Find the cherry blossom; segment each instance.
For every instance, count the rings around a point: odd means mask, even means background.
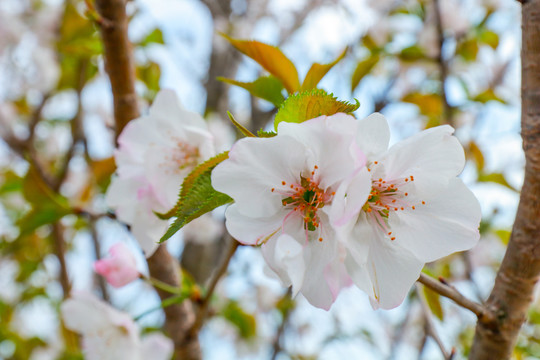
[[[365,157],[354,143],[357,123],[352,116],[341,114],[331,116],[322,116],[299,124],[282,122],[278,126],[278,135],[271,138],[245,138],[237,142],[230,151],[229,158],[217,166],[212,173],[212,184],[215,189],[231,196],[235,201],[226,211],[226,226],[231,235],[243,244],[261,245],[263,256],[272,270],[286,286],[292,285],[294,296],[300,291],[313,306],[329,309],[340,289],[351,283],[344,267],[345,253],[339,241],[339,235],[329,221],[334,195],[341,182],[354,176],[358,186],[354,194],[360,202],[365,202],[371,189],[370,177],[365,167]]]
[[[136,262],[135,258],[127,246],[123,243],[117,243],[110,248],[109,251],[110,257],[96,261],[94,264],[94,270],[99,274],[105,277],[108,283],[117,288],[121,287],[131,282],[139,277],[139,273],[136,266]]]
[[[117,168],[117,175],[112,181],[107,192],[107,203],[116,210],[116,215],[122,221],[130,225],[132,233],[139,242],[147,258],[157,249],[157,242],[166,230],[167,222],[159,219],[154,212],[166,212],[175,205],[182,180],[193,170],[196,165],[214,155],[213,139],[200,115],[184,109],[173,91],[163,90],[158,93],[148,115],[131,121],[121,133],[118,140],[119,146],[115,153]]]
[[[456,176],[462,171],[465,162],[464,151],[458,140],[452,134],[454,129],[447,125],[429,129],[398,143],[387,150],[389,139],[389,129],[385,118],[379,114],[375,114],[359,122],[357,141],[358,146],[366,154],[368,171],[372,176],[371,190],[367,201],[357,201],[347,193],[355,190],[356,179],[342,183],[334,199],[333,224],[350,228],[346,247],[348,251],[346,265],[349,274],[357,286],[370,295],[373,307],[390,308],[398,306],[403,300],[410,288],[418,278],[424,264],[441,258],[455,252],[469,249],[475,245],[479,238],[480,206],[473,194]]]
[[[123,359],[142,360],[151,358],[157,360],[167,360],[172,356],[173,348],[172,341],[161,334],[156,333],[140,338],[138,326],[133,321],[129,315],[113,308],[89,293],[81,291],[72,293],[70,298],[62,304],[61,311],[64,322],[67,328],[82,334],[82,343],[85,359],[92,360],[114,360]]]

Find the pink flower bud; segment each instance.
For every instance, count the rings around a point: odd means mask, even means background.
[[[108,283],[117,288],[121,287],[131,282],[139,277],[139,273],[136,267],[136,261],[133,255],[127,246],[123,243],[117,243],[110,248],[109,251],[110,257],[94,262],[94,268],[95,272],[105,277]]]

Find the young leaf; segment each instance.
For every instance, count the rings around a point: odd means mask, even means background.
[[[427,94],[415,92],[416,93],[410,93],[406,95],[402,98],[402,101],[405,102],[414,104],[418,106],[421,114],[430,117],[440,118],[442,114],[443,110],[443,104],[440,95],[431,93],[427,93]]]
[[[332,63],[324,64],[314,63],[309,70],[303,82],[301,87],[301,91],[310,90],[316,88],[317,85],[333,66],[334,66],[345,57],[348,49],[346,48]]]
[[[440,299],[440,295],[432,290],[424,286],[423,291],[424,295],[427,303],[431,311],[440,321],[444,321],[444,314],[443,309],[441,305]]]
[[[174,209],[176,218],[174,222],[169,228],[165,235],[160,239],[160,243],[166,241],[186,224],[204,214],[222,205],[224,205],[233,201],[228,195],[218,192],[211,186],[211,173],[215,166],[228,158],[228,152],[224,152],[210,159],[196,167],[184,180],[181,189],[179,199]]]
[[[358,101],[354,104],[339,100],[331,94],[326,93],[324,90],[312,90],[290,96],[281,106],[275,118],[274,125],[276,129],[279,123],[283,121],[287,122],[300,123],[306,120],[312,119],[322,115],[332,115],[341,112],[349,114],[355,111],[360,106]]]
[[[248,137],[257,137],[252,133],[246,128],[237,121],[236,120],[232,114],[228,111],[227,110],[227,114],[232,123],[238,128],[241,133]]]
[[[256,334],[256,320],[254,316],[245,312],[245,311],[236,301],[232,300],[221,310],[221,315],[230,322],[237,327],[240,335],[244,339],[248,339],[254,337]]]
[[[267,44],[252,40],[240,40],[232,38],[223,33],[221,33],[235,48],[261,65],[266,70],[282,82],[286,90],[291,94],[296,92],[300,87],[297,70],[293,63],[283,54],[279,48]]]
[[[375,53],[368,58],[364,60],[359,62],[354,72],[352,77],[351,92],[355,90],[362,78],[366,76],[374,67],[378,63],[380,56]]]
[[[277,133],[270,131],[265,131],[261,129],[257,133],[257,137],[267,138],[276,136],[277,134]]]
[[[217,79],[224,82],[241,87],[249,91],[252,95],[260,98],[270,102],[278,108],[285,99],[282,93],[283,85],[280,80],[273,76],[267,76],[265,77],[261,77],[256,80],[252,82],[242,82],[222,77],[218,77]]]

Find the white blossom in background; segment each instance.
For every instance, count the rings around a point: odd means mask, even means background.
[[[62,318],[66,327],[82,335],[82,342],[83,352],[86,360],[117,360],[121,359],[140,360],[150,359],[155,360],[167,360],[171,358],[173,350],[173,342],[161,333],[154,333],[141,338],[139,334],[139,328],[128,314],[117,310],[98,299],[93,295],[87,292],[73,292],[70,298],[64,301],[61,307]]]
[[[164,213],[171,209],[176,203],[180,187],[184,178],[192,171],[195,166],[214,155],[213,136],[208,132],[205,120],[198,114],[185,110],[172,90],[163,90],[158,93],[147,115],[131,121],[125,128],[118,138],[119,148],[114,152],[117,168],[117,176],[113,178],[106,195],[108,205],[115,209],[119,220],[131,225],[131,231],[148,258],[156,250],[158,241],[167,229],[167,221],[160,220],[154,212]]]
[[[271,138],[244,138],[237,142],[229,153],[229,158],[217,166],[212,173],[212,184],[215,189],[231,196],[236,202],[226,209],[226,226],[231,235],[243,244],[262,245],[262,253],[267,263],[285,286],[292,285],[293,295],[301,292],[313,306],[329,309],[341,289],[351,283],[344,266],[345,252],[338,239],[339,235],[329,221],[334,194],[340,183],[358,173],[358,188],[349,195],[365,202],[371,188],[371,181],[365,166],[365,157],[354,144],[356,121],[352,116],[337,114],[333,116],[323,116],[298,124],[282,122],[278,126],[278,135]]]
[[[343,212],[334,214],[335,225],[351,229],[347,243],[347,270],[357,286],[369,295],[373,306],[388,309],[398,306],[418,277],[425,263],[434,261],[455,252],[469,249],[476,244],[480,236],[478,231],[481,215],[479,203],[472,193],[457,176],[463,169],[465,162],[464,150],[457,139],[452,134],[454,129],[446,125],[425,130],[387,149],[390,135],[386,119],[381,114],[375,114],[359,122],[357,144],[367,157],[367,168],[372,177],[371,191],[367,200],[355,201],[355,197],[348,196],[355,190],[357,179],[343,183],[337,191],[334,201],[334,210]]]

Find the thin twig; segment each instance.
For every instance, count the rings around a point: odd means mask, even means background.
[[[422,309],[422,312],[424,316],[426,329],[426,334],[430,336],[437,344],[442,353],[445,360],[452,359],[454,351],[452,353],[448,353],[445,348],[445,347],[436,330],[435,325],[433,322],[432,315],[426,300],[424,296],[421,291],[419,284],[417,282],[416,287],[416,291],[420,300],[420,304]]]
[[[479,321],[488,323],[496,320],[494,314],[482,305],[469,299],[464,296],[454,287],[448,284],[444,279],[440,278],[438,281],[422,273],[417,281],[439,294],[452,300],[457,304],[473,312],[477,316]]]
[[[65,259],[65,241],[61,225],[58,221],[52,225],[52,235],[54,242],[54,251],[59,261],[60,265],[60,273],[59,278],[63,292],[63,297],[66,298],[68,297],[71,289],[71,285],[69,280],[66,262]]]
[[[89,225],[90,233],[94,249],[95,257],[96,261],[101,259],[101,248],[99,239],[99,235],[97,229],[96,218],[89,218]],[[109,302],[110,300],[107,288],[105,278],[97,274],[94,274],[97,283],[102,295],[103,301]]]
[[[196,316],[195,320],[190,331],[192,335],[196,334],[202,326],[206,317],[207,312],[209,303],[215,289],[219,281],[226,271],[228,267],[229,263],[237,249],[240,244],[234,239],[230,239],[230,245],[227,253],[223,259],[222,263],[215,271],[213,276],[210,280],[207,291],[205,295],[201,300],[199,304],[199,309]]]

